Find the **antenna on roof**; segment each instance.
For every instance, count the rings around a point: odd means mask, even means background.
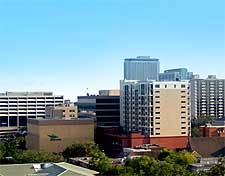
[[[85,95],[89,96],[88,90],[89,92],[88,88],[86,88],[87,90],[87,94]]]

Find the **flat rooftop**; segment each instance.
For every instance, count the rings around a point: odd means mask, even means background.
[[[125,61],[147,61],[145,62],[157,61],[158,63],[159,59],[155,58],[150,58],[150,56],[139,56],[135,58],[125,58]]]
[[[94,124],[94,121],[96,121],[92,118],[80,118],[82,119],[76,118],[78,119],[28,119],[27,123],[29,124],[36,125],[50,126],[57,125],[55,126],[62,125],[83,125]]]
[[[93,170],[88,169],[73,165],[65,162],[60,162],[62,163],[44,163],[46,166],[46,167],[36,170],[34,169],[34,165],[41,165],[42,163],[40,164],[34,163],[33,165],[32,163],[28,164],[14,164],[0,165],[0,175],[3,176],[33,176],[31,175],[40,176],[54,176],[58,175],[67,176],[92,176],[99,174],[100,173]]]
[[[29,92],[31,91],[24,92],[26,91],[22,92],[10,92],[0,93],[0,96],[53,96],[53,92],[48,92],[34,91]],[[60,94],[59,96],[61,96]]]

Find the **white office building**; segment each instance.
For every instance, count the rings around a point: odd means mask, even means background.
[[[22,126],[26,126],[27,124],[27,118],[45,118],[45,114],[46,106],[54,106],[58,105],[63,104],[64,99],[63,96],[59,95],[55,95],[54,96],[52,92],[8,92],[4,93],[0,93],[0,130],[8,130],[17,128]]]

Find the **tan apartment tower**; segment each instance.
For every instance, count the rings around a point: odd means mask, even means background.
[[[159,144],[163,146],[166,143],[187,141],[190,134],[190,109],[189,86],[189,81],[176,81],[163,82],[157,81],[138,81],[126,80],[121,82],[120,115],[121,113],[120,123],[123,128],[124,132],[142,132],[142,134],[150,137],[151,143]]]

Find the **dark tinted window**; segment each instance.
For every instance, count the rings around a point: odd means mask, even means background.
[[[16,116],[13,116],[9,117],[9,126],[17,126],[17,117]]]
[[[118,105],[96,105],[96,109],[118,109],[121,107]]]
[[[8,126],[8,117],[1,116],[0,119],[0,125],[1,127],[5,127]]]
[[[27,126],[27,117],[25,116],[20,116],[19,119],[19,126]]]
[[[111,98],[109,99],[96,99],[96,103],[119,103],[120,101],[120,99],[118,98]]]

